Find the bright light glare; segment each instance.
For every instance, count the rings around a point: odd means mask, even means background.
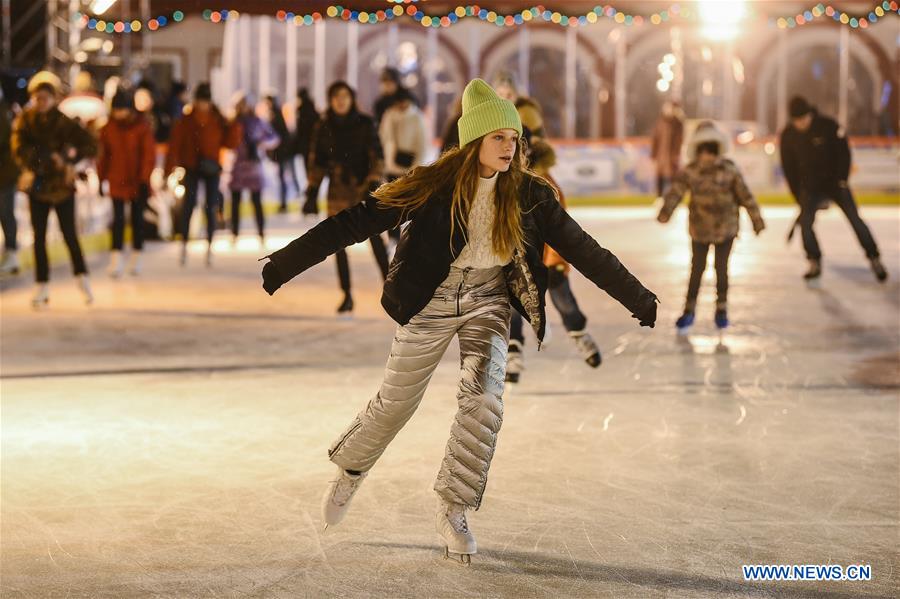
[[[117,0],[93,0],[93,1],[90,7],[91,11],[94,15],[101,15],[107,11],[110,7],[114,5]]]
[[[746,5],[744,0],[736,0],[725,2],[718,0],[699,0],[698,7],[703,24],[702,32],[705,37],[715,40],[727,40],[737,37],[740,23],[746,15]]]
[[[663,79],[657,81],[656,85],[657,89],[661,92],[665,92],[669,90],[670,86],[669,82]]]
[[[676,61],[676,57],[672,53],[668,53],[664,55],[663,60],[664,63],[670,66],[674,65]]]

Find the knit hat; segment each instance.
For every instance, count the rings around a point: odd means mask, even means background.
[[[28,93],[31,94],[35,93],[40,87],[47,86],[53,89],[54,93],[58,95],[62,92],[62,83],[58,76],[51,72],[45,70],[37,73],[30,79],[27,88]]]
[[[462,101],[462,115],[458,122],[459,140],[459,147],[463,148],[470,142],[494,131],[502,129],[514,129],[522,136],[522,124],[517,109],[513,103],[498,96],[494,90],[487,83],[480,79],[473,79],[465,88]]]
[[[789,103],[789,114],[791,118],[796,118],[801,117],[813,111],[813,108],[803,96],[794,96]]]
[[[114,109],[129,109],[133,110],[135,108],[134,101],[134,97],[128,90],[118,89],[112,99],[111,106]]]

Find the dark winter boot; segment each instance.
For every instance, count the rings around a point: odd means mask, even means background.
[[[870,265],[873,272],[875,276],[879,282],[884,282],[888,279],[888,274],[884,266],[879,257],[870,258]]]
[[[717,328],[721,330],[727,328],[729,325],[729,320],[727,314],[727,310],[724,308],[718,308],[715,313],[714,321]]]
[[[683,334],[687,332],[694,323],[695,316],[693,311],[685,311],[676,321],[675,325],[679,333]]]
[[[352,297],[349,293],[345,293],[344,300],[340,305],[337,310],[338,314],[348,314],[353,312],[354,305]]]
[[[821,261],[818,259],[809,259],[809,269],[803,276],[804,280],[808,282],[813,282],[820,278],[822,274],[821,265]]]

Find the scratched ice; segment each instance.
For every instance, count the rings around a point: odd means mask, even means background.
[[[198,245],[186,270],[176,269],[175,247],[153,246],[143,279],[112,282],[102,275],[103,257],[94,261],[97,305],[83,308],[66,269],[54,273],[50,311],[35,315],[27,305],[31,286],[6,284],[2,299],[2,597],[459,597],[463,596],[556,597],[896,597],[900,588],[898,337],[900,230],[897,209],[865,209],[893,277],[885,286],[875,283],[845,220],[832,209],[820,222],[826,269],[822,289],[810,291],[799,282],[804,265],[798,245],[785,248],[784,234],[794,214],[786,209],[765,209],[770,228],[761,238],[740,238],[732,261],[731,328],[720,340],[713,330],[712,280],[705,280],[694,335],[681,339],[673,333],[687,278],[688,244],[683,213],[665,229],[653,221],[649,209],[575,211],[575,216],[662,298],[658,329],[639,329],[624,310],[576,274],[572,282],[605,359],[597,372],[583,365],[551,309],[554,339],[539,355],[530,339],[522,382],[505,395],[505,420],[482,509],[469,518],[481,549],[469,570],[444,561],[433,528],[433,483],[455,406],[456,349],[449,350],[418,412],[375,467],[342,525],[322,533],[319,499],[332,469],[324,450],[377,388],[394,327],[378,306],[378,277],[368,246],[351,251],[358,314],[349,322],[332,316],[340,298],[332,261],[326,261],[270,299],[259,289],[259,250],[251,238],[220,246],[215,269],[206,272]],[[742,563],[872,564],[872,582],[748,583],[741,578]],[[299,220],[281,220],[269,242],[277,248],[303,227]]]

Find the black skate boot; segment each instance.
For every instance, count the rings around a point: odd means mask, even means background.
[[[809,269],[803,276],[804,280],[810,285],[814,286],[818,284],[822,275],[821,262],[819,259],[809,259]]]
[[[877,257],[870,258],[870,265],[873,272],[877,280],[882,283],[886,281],[888,277],[888,274],[884,266],[879,257],[875,256]]]
[[[339,315],[349,316],[352,312],[354,307],[354,303],[352,297],[349,293],[345,293],[344,299],[338,308],[337,311]]]

